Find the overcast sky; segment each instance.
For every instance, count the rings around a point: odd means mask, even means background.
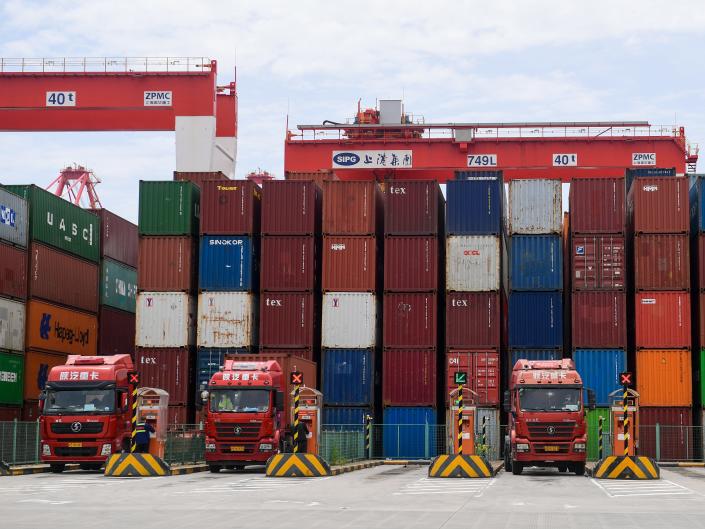
[[[220,83],[231,82],[236,58],[239,101],[238,178],[259,167],[283,176],[283,143],[287,110],[290,124],[343,120],[354,115],[358,98],[373,107],[376,98],[404,98],[406,110],[424,117],[427,122],[470,121],[647,120],[656,125],[684,125],[690,142],[705,144],[705,10],[701,1],[506,1],[332,1],[212,1],[152,0],[148,2],[85,0],[0,1],[0,57],[123,56],[208,56],[219,61]],[[104,206],[136,221],[138,179],[170,179],[175,163],[173,133],[106,133],[78,134],[0,133],[0,181],[7,183],[33,183],[47,185],[64,165],[75,162],[91,167],[103,181],[97,188]]]

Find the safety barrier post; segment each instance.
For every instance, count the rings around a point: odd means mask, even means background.
[[[660,423],[657,422],[655,426],[655,430],[656,448],[655,458],[657,462],[660,461],[661,448]]]
[[[463,454],[462,441],[462,432],[463,410],[463,385],[459,383],[458,388],[458,418],[457,416],[458,423],[457,446],[457,454],[461,455]]]
[[[623,387],[623,425],[624,447],[624,451],[623,455],[628,456],[629,454],[629,442],[630,436],[629,432],[630,424],[629,426],[628,407],[628,388],[625,384]]]
[[[598,460],[603,459],[604,452],[603,451],[603,425],[604,417],[599,416],[598,423]]]
[[[372,459],[371,444],[371,434],[372,420],[372,416],[368,414],[366,417],[366,421],[365,444],[365,454],[367,455],[368,459]]]
[[[300,384],[296,384],[294,390],[294,443],[293,452],[294,454],[298,453],[298,449],[299,421],[299,412],[300,390]]]
[[[131,426],[132,430],[131,433],[131,437],[130,452],[134,453],[136,449],[136,443],[135,441],[137,429],[137,403],[138,389],[137,384],[132,384],[132,409]]]
[[[486,416],[483,416],[482,421],[482,440],[483,450],[489,451],[487,448],[487,428],[486,424],[487,418]]]

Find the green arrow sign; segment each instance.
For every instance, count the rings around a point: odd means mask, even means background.
[[[463,385],[467,384],[467,373],[465,372],[455,372],[455,384],[458,385]]]

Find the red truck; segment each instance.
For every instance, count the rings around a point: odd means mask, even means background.
[[[585,471],[587,436],[582,380],[572,360],[532,361],[519,359],[514,365],[510,379],[509,390],[505,392],[505,409],[508,413],[508,433],[505,439],[505,470],[519,476],[527,466],[556,467],[562,472],[571,471],[578,475],[583,475]],[[594,392],[587,390],[590,409],[594,408]]]
[[[201,393],[204,405],[205,458],[211,472],[219,472],[221,468],[241,469],[248,465],[264,465],[271,456],[277,453],[291,451],[292,441],[290,404],[293,387],[289,383],[290,372],[298,371],[304,374],[304,385],[316,388],[316,363],[287,353],[263,353],[258,355],[246,355],[226,356],[222,368],[213,374],[206,389]]]
[[[49,464],[52,472],[58,473],[63,471],[67,463],[78,463],[82,469],[100,469],[111,454],[129,448],[131,429],[131,395],[128,383],[128,373],[135,370],[130,355],[121,354],[110,356],[91,356],[69,355],[65,365],[53,367],[49,372],[45,388],[40,398],[40,418],[41,460]]]

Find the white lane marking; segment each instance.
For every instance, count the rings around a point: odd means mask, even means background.
[[[56,501],[40,499],[29,499],[25,500],[20,500],[16,503],[38,503],[54,505],[61,505],[75,503],[72,501]]]
[[[42,493],[61,492],[71,490],[111,486],[121,483],[126,483],[123,481],[116,481],[105,479],[102,475],[96,479],[48,479],[40,481],[25,482],[18,486],[0,488],[0,493],[4,493],[37,494]]]
[[[399,491],[392,494],[395,495],[416,495],[439,494],[469,494],[477,498],[481,497],[486,489],[494,483],[494,478],[463,479],[459,478],[450,478],[446,479],[438,478],[422,478],[417,481],[406,485]]]
[[[209,486],[205,483],[197,483],[201,487],[190,489],[187,491],[175,491],[174,494],[189,494],[200,493],[204,494],[219,493],[246,492],[262,492],[280,490],[294,486],[300,486],[323,480],[329,479],[329,477],[317,478],[272,478],[264,476],[250,477],[234,481],[219,482]]]
[[[591,479],[592,482],[606,494],[610,498],[636,497],[645,496],[656,496],[695,495],[694,491],[686,487],[668,480],[663,479],[651,481],[623,481],[601,480]]]

